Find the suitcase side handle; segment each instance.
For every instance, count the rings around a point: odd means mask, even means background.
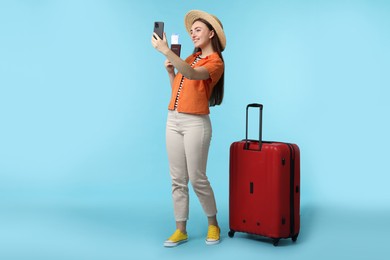
[[[245,144],[244,149],[249,150],[248,133],[248,111],[250,107],[252,107],[259,108],[260,112],[259,110],[259,151],[261,151],[262,145],[262,118],[263,104],[253,103],[252,104],[248,104],[246,108],[246,133]]]

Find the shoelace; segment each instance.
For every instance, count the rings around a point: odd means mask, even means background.
[[[208,233],[207,237],[213,239],[218,239],[218,228],[214,226],[211,226],[210,228],[209,226]]]
[[[180,230],[176,230],[174,233],[168,240],[172,241],[176,241],[180,239],[178,238],[184,235]]]

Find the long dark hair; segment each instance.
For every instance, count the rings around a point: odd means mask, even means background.
[[[224,94],[224,72],[223,72],[221,77],[214,87],[209,100],[209,106],[211,106],[220,105],[222,102]],[[216,32],[210,23],[200,17],[193,22],[199,21],[203,23],[207,26],[210,31],[213,30],[214,32],[214,36],[211,41],[213,49],[213,50],[217,52],[219,56],[222,60],[224,63],[224,60],[222,54],[222,46],[219,40],[218,36]],[[193,53],[197,53],[198,52],[202,50],[199,48],[195,48]]]

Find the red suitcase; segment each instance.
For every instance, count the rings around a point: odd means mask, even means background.
[[[300,154],[299,147],[295,144],[276,142],[262,141],[262,115],[263,105],[259,104],[249,104],[246,109],[246,139],[241,141],[232,143],[230,150],[230,160],[229,201],[229,227],[230,225],[229,237],[233,237],[235,232],[242,232],[259,235],[272,238],[274,246],[277,246],[281,238],[291,238],[295,242],[298,236],[300,227]],[[248,140],[248,111],[249,107],[257,107],[260,109],[259,130],[259,141]]]

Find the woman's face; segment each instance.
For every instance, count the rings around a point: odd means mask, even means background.
[[[191,28],[190,34],[191,32],[191,38],[194,44],[194,47],[202,49],[209,44],[211,44],[211,39],[214,35],[214,32],[209,30],[207,26],[202,22],[200,21],[195,21]]]

